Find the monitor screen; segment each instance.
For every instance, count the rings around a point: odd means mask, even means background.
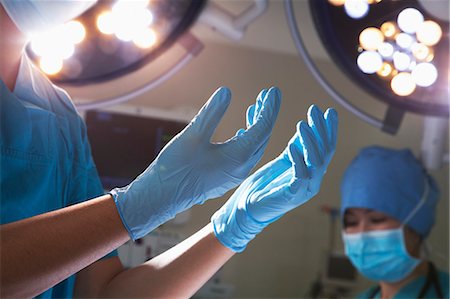
[[[106,190],[127,185],[135,178],[146,169],[149,164],[155,159],[161,149],[178,133],[186,126],[187,122],[162,119],[151,117],[133,115],[102,111],[88,111],[85,116],[88,137],[91,145],[92,155],[105,191]]]

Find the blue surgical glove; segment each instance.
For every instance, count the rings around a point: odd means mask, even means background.
[[[144,172],[126,187],[113,189],[110,193],[114,198],[120,216],[133,241],[142,237],[152,230],[181,212],[196,204],[201,204],[207,199],[219,197],[242,182],[261,158],[268,141],[278,113],[281,99],[280,91],[276,88],[262,91],[257,98],[256,103],[247,109],[247,128],[239,130],[235,136],[222,143],[211,143],[211,137],[228,107],[231,99],[230,91],[226,88],[219,88],[201,109],[188,126],[168,143]]]
[[[313,105],[308,109],[308,123],[301,121],[297,124],[297,130],[280,156],[262,167],[244,181],[225,204],[211,218],[215,234],[219,241],[225,246],[236,252],[241,252],[252,239],[268,225],[278,219],[287,212],[306,202],[318,193],[323,177],[335,151],[336,144],[338,120],[335,109],[328,109],[324,115],[317,106]]]

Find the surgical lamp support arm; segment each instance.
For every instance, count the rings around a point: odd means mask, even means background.
[[[267,10],[268,4],[268,0],[253,0],[253,3],[238,15],[234,15],[220,6],[210,1],[208,1],[207,5],[199,18],[199,22],[209,26],[216,30],[225,36],[235,41],[240,40],[243,36],[248,25],[250,24]]]

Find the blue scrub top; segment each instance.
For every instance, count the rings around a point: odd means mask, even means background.
[[[393,299],[406,299],[417,298],[420,292],[426,281],[426,276],[420,276],[403,287],[398,293],[394,295]],[[449,298],[449,273],[441,271],[437,271],[439,281],[442,293],[445,298]],[[425,294],[423,298],[438,298],[438,295],[433,285],[432,284]],[[375,287],[372,287],[357,296],[358,299],[368,298],[373,291]],[[378,292],[373,299],[379,299],[382,293]]]
[[[1,151],[0,172],[0,218],[1,225],[72,205],[104,194],[91,154],[84,124],[73,105],[67,93],[55,86],[24,56],[22,59],[14,91],[10,92],[0,79],[0,104],[1,126],[0,147]],[[75,274],[64,281],[40,295],[39,298],[72,298]],[[118,255],[114,250],[108,257]]]

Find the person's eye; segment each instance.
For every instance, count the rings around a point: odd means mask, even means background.
[[[377,224],[383,223],[388,220],[387,219],[387,218],[383,216],[375,216],[377,217],[372,217],[371,220],[372,223]]]
[[[358,224],[359,223],[355,220],[352,220],[344,219],[344,222],[343,223],[345,228],[357,226]]]

